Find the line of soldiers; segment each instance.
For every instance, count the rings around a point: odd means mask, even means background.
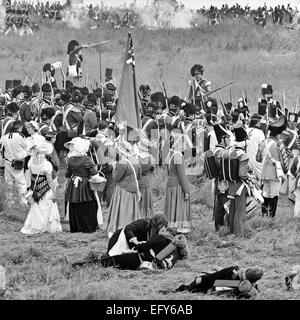
[[[14,32],[16,35],[23,36],[24,34],[28,34],[33,35],[33,33],[29,20],[29,11],[26,9],[17,9],[7,8],[6,10],[5,25],[5,29],[3,30],[3,34],[7,36],[10,32]]]
[[[141,14],[141,10],[144,14],[146,9],[148,13],[155,21],[155,26],[170,28],[168,21],[159,21],[159,9],[160,2],[154,2],[149,8],[148,6],[142,9],[132,5],[126,8],[109,8],[102,5],[88,5],[76,11],[72,9],[72,2],[68,1],[62,5],[59,1],[50,4],[48,1],[46,3],[38,2],[34,4],[24,1],[15,2],[11,5],[11,9],[16,11],[20,8],[25,8],[31,15],[35,15],[55,21],[61,21],[64,15],[64,10],[71,8],[71,12],[74,17],[86,21],[92,21],[105,24],[112,29],[145,27]],[[223,4],[220,9],[215,6],[205,7],[195,10],[189,10],[195,14],[191,24],[197,27],[197,17],[203,16],[207,17],[207,25],[214,25],[219,24],[226,19],[239,19],[244,20],[249,24],[251,20],[256,24],[265,26],[270,19],[275,24],[283,25],[284,23],[292,24],[294,17],[297,17],[298,10],[292,8],[289,3],[286,7],[283,5],[278,5],[273,8],[266,5],[253,9],[248,5],[243,7],[237,3],[229,7],[228,4]],[[184,5],[174,2],[173,7],[174,13],[181,12],[188,12]]]
[[[250,205],[249,196],[262,204],[262,214],[274,217],[283,176],[287,180],[287,175],[291,162],[292,155],[296,156],[300,148],[297,124],[300,117],[298,113],[288,113],[273,97],[272,85],[263,84],[262,95],[258,102],[258,113],[251,115],[245,97],[239,98],[236,106],[229,102],[218,105],[217,100],[211,97],[211,82],[203,77],[204,70],[202,65],[194,65],[191,69],[190,93],[187,101],[175,95],[168,98],[165,91],[151,92],[150,86],[146,84],[139,86],[142,123],[141,137],[149,142],[147,148],[156,160],[156,166],[165,166],[170,148],[170,140],[177,136],[184,140],[184,157],[187,167],[187,175],[197,175],[205,173],[208,177],[214,180],[215,190],[214,215],[216,230],[225,225],[229,226],[231,232],[237,233],[241,232],[244,217]],[[19,119],[24,123],[32,123],[37,133],[53,141],[56,153],[61,161],[66,157],[65,143],[78,135],[91,139],[101,132],[105,138],[115,141],[119,134],[119,128],[115,116],[118,101],[116,84],[113,80],[112,69],[107,68],[104,86],[91,91],[86,87],[79,87],[67,80],[66,89],[59,89],[46,82],[39,86],[38,82],[31,86],[21,85],[20,81],[6,81],[6,89],[0,98],[0,112],[1,116],[0,137],[3,137],[10,132],[15,120]],[[108,180],[112,180],[113,169],[105,155],[101,162],[102,170]],[[106,201],[109,205],[112,190],[109,190]],[[97,163],[98,157],[94,152],[90,154]],[[291,186],[290,199],[292,200],[292,192],[295,186]],[[24,130],[23,135],[28,136],[28,132]]]

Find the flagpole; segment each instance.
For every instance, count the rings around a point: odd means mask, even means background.
[[[140,112],[137,99],[136,83],[135,68],[135,62],[132,65],[133,82],[134,94],[135,108],[138,113],[139,118],[140,116]],[[130,46],[132,46],[132,37],[130,32],[128,32],[128,33],[130,37]],[[139,131],[142,128],[138,128]],[[135,61],[135,59],[133,60]]]

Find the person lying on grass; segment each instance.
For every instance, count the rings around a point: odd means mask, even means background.
[[[176,235],[176,231],[167,227],[167,221],[164,215],[160,214],[156,214],[150,219],[139,219],[124,227],[123,229],[117,230],[109,240],[107,252],[102,255],[89,255],[85,261],[74,263],[73,266],[80,265],[87,263],[100,263],[103,267],[114,266],[123,269],[137,270],[143,268],[148,268],[152,269],[156,268],[171,269],[177,261],[188,257],[188,250],[186,240],[183,235]]]

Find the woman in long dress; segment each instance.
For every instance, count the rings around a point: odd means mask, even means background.
[[[184,149],[184,137],[181,132],[173,132],[174,136],[172,138],[174,142],[167,159],[168,163],[167,169],[168,173],[166,193],[165,210],[165,214],[169,222],[169,226],[177,229],[177,232],[185,234],[190,232],[191,211],[190,204],[190,193],[188,181],[185,171],[184,160],[182,152]]]
[[[52,174],[53,168],[50,162],[45,157],[46,154],[51,154],[53,146],[48,142],[44,142],[37,145],[34,150],[34,154],[28,163],[29,176],[31,179],[32,203],[24,225],[20,232],[30,235],[40,233],[49,232],[53,233],[62,231],[58,207],[55,198],[56,198],[55,191],[55,184],[53,183]]]
[[[87,154],[89,147],[89,141],[77,137],[72,140],[73,149],[71,152],[71,156],[68,161],[68,165],[66,174],[66,178],[68,179],[65,195],[65,200],[67,203],[67,220],[69,220],[70,228],[71,233],[76,232],[92,233],[99,229],[99,225],[103,225],[102,216],[102,211],[100,201],[96,191],[91,190],[89,180],[93,180],[97,183],[100,177],[92,160]]]
[[[141,173],[141,169],[138,158],[134,154],[134,150],[130,143],[124,141],[119,143],[116,147],[119,157],[115,173],[115,187],[108,210],[108,220],[106,229],[109,237],[117,230],[124,227],[130,223],[141,218],[140,209],[140,204],[141,197],[139,188],[138,179]]]
[[[142,139],[138,142],[139,152],[139,157],[141,169],[141,173],[140,177],[138,181],[141,194],[140,208],[141,214],[141,218],[151,218],[154,214],[153,199],[151,185],[151,174],[154,170],[155,159],[151,155],[149,152],[150,141],[146,139]]]

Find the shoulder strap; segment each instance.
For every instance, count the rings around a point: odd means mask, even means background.
[[[295,141],[297,137],[296,133],[291,131],[293,133],[293,137],[291,141],[287,147],[289,149],[292,147],[295,142]]]
[[[145,131],[147,127],[153,119],[150,118],[150,120],[149,118],[143,126],[142,130]]]

